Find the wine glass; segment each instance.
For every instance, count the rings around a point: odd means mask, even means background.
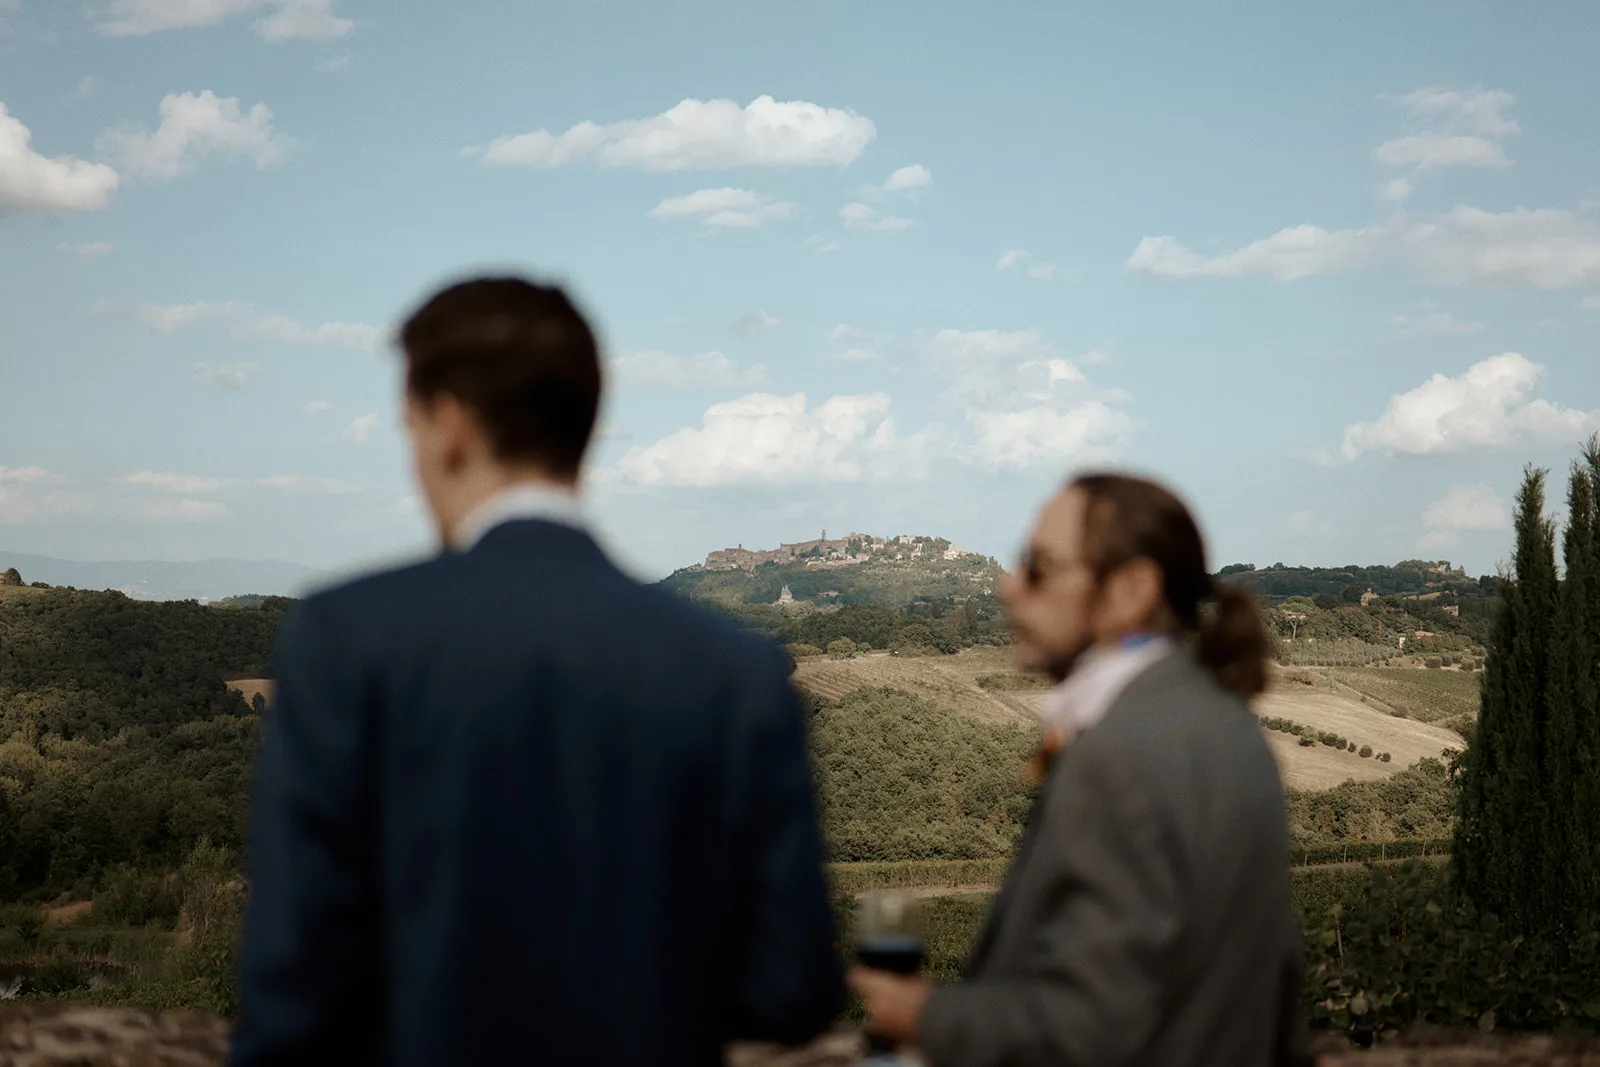
[[[921,913],[915,896],[904,890],[882,889],[865,892],[858,900],[854,931],[855,953],[861,966],[905,975],[915,975],[922,965],[925,949]],[[869,1032],[867,1036],[869,1050],[879,1062],[895,1062],[885,1054],[894,1051],[895,1043]]]

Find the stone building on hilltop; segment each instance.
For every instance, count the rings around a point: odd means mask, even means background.
[[[18,570],[14,567],[6,570],[0,576],[0,586],[11,586],[20,587],[24,585],[24,581]]]

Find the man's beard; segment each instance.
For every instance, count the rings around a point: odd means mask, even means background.
[[[1085,638],[1071,650],[1066,652],[1049,654],[1046,664],[1046,674],[1058,685],[1070,676],[1093,645],[1092,639]]]

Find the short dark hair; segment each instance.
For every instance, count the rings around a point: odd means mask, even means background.
[[[435,294],[404,323],[399,336],[406,361],[406,391],[424,402],[446,394],[458,400],[479,420],[497,460],[535,464],[555,476],[576,477],[596,423],[602,387],[598,345],[589,325],[560,287],[539,285],[518,277],[482,277],[454,284]]]

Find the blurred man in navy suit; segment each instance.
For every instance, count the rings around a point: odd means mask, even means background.
[[[309,598],[285,625],[276,655],[277,701],[264,718],[248,857],[250,889],[241,954],[242,1015],[232,1053],[238,1067],[322,1064],[716,1064],[730,1040],[805,1041],[826,1028],[843,1002],[801,719],[781,651],[617,571],[586,531],[577,485],[601,397],[601,367],[593,332],[561,291],[503,277],[458,284],[435,295],[405,324],[406,416],[418,480],[446,553]]]

